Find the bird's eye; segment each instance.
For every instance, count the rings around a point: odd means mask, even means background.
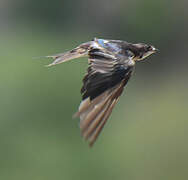
[[[140,55],[139,58],[142,59],[143,55]]]
[[[152,49],[151,45],[150,47],[149,45],[147,48],[147,51],[151,51]]]

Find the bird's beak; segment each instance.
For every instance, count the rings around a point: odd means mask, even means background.
[[[157,49],[154,47],[152,47],[153,54],[154,53],[159,52],[159,49]]]

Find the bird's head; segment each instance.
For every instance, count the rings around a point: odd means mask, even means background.
[[[139,44],[133,44],[132,49],[133,47],[133,52],[135,56],[134,59],[136,61],[140,61],[144,59],[152,54],[157,52],[159,50],[154,47],[154,46],[141,43],[137,43]]]

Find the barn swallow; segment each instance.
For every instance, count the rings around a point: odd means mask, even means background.
[[[87,56],[89,65],[87,72],[83,80],[83,85],[81,91],[82,97],[82,101],[74,117],[80,117],[80,125],[81,133],[84,139],[88,141],[90,146],[92,146],[96,140],[104,126],[119,98],[122,93],[124,88],[131,76],[136,62],[144,59],[157,51],[157,49],[153,46],[142,43],[133,44],[125,41],[117,40],[111,40],[99,39],[95,38],[88,42],[82,44],[75,48],[70,51],[63,53],[50,56],[46,56],[55,59],[51,64],[47,65],[50,66],[58,64],[74,59]]]

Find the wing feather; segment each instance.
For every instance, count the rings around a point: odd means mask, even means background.
[[[82,101],[79,107],[78,111],[75,115],[76,117],[80,117],[80,127],[82,135],[85,140],[89,141],[89,145],[92,146],[96,140],[99,135],[119,98],[122,92],[132,73],[134,64],[133,60],[128,57],[123,48],[123,46],[127,46],[127,42],[108,40],[98,39],[96,38],[90,42],[84,43],[72,50],[64,53],[46,57],[52,57],[55,61],[48,65],[49,66],[55,65],[64,62],[77,58],[85,56],[89,56],[88,62],[89,62],[87,73],[83,79],[83,85],[81,91],[82,97]]]
[[[113,108],[117,102],[119,100],[115,99],[114,99],[108,107],[106,111],[104,113],[102,117],[104,118],[102,120],[93,133],[89,138],[89,143],[90,147],[92,146],[102,130],[105,124],[111,113]]]
[[[117,102],[123,90],[125,84],[125,80],[123,81],[115,87],[109,90],[108,90],[109,95],[102,99],[103,100],[97,103],[98,104],[93,105],[91,100],[91,105],[89,105],[87,111],[82,112],[82,114],[85,114],[85,116],[81,116],[80,127],[81,130],[83,138],[89,141],[89,145],[92,146],[103,128],[107,120],[111,113],[113,108]]]
[[[129,58],[120,54],[120,48],[114,44],[108,44],[107,45],[108,41],[102,42],[102,40],[98,41],[96,38],[95,40],[97,44],[98,42],[98,46],[96,45],[88,51],[89,57],[89,65],[87,73],[83,80],[83,86],[81,90],[83,100],[80,105],[76,116],[80,117],[80,125],[81,133],[84,139],[88,141],[90,146],[92,146],[96,140],[99,135],[105,124],[120,96],[133,71],[133,66],[129,66]]]

